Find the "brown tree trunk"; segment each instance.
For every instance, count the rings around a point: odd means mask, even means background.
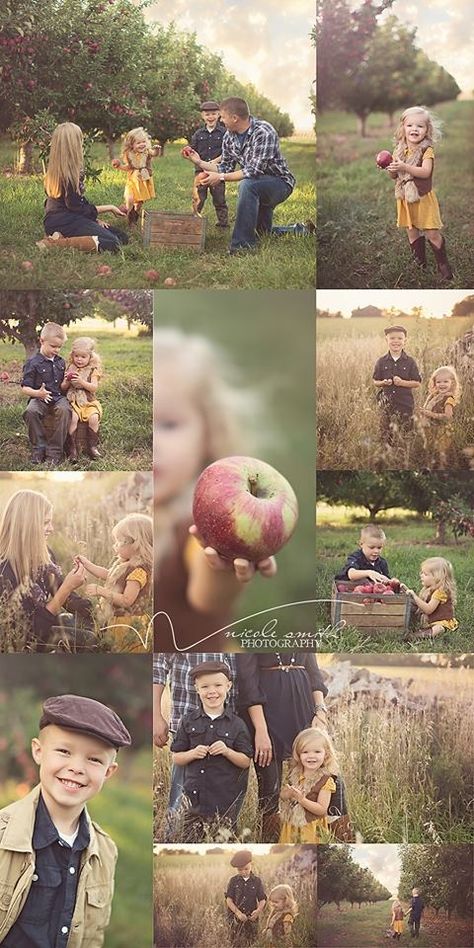
[[[33,142],[30,141],[20,143],[19,148],[18,173],[26,175],[31,174],[33,169]]]
[[[446,522],[437,522],[436,527],[436,533],[434,542],[437,544],[442,545],[446,544],[447,540],[446,531]]]
[[[115,156],[114,151],[115,153],[115,143],[114,139],[110,136],[107,136],[106,141],[108,152],[109,159],[112,160]]]
[[[364,138],[367,137],[367,124],[366,126],[368,115],[357,115],[358,123],[358,127],[360,136]]]

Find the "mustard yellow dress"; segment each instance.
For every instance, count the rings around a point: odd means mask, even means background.
[[[409,203],[405,200],[397,199],[397,227],[416,228],[420,230],[424,230],[431,229],[438,230],[443,227],[439,206],[435,191],[432,188],[428,193],[420,197],[419,201],[413,203]],[[434,168],[434,151],[432,147],[428,147],[424,153],[424,159],[432,159]],[[404,155],[406,159],[409,155],[409,149],[407,148]]]
[[[127,171],[127,179],[125,187],[125,199],[130,198],[136,203],[140,203],[151,199],[155,197],[155,189],[151,169],[150,159],[155,155],[154,149],[150,152],[145,152],[141,154],[134,154],[129,157],[130,165],[131,165]]]
[[[453,631],[457,629],[459,624],[457,620],[453,617],[451,618],[435,617],[440,607],[449,602],[451,608],[448,610],[452,612],[452,605],[449,596],[443,589],[435,589],[432,596],[439,602],[439,605],[435,611],[430,615],[425,617],[427,627],[431,627],[434,625],[441,625],[445,629],[449,631]]]
[[[87,423],[93,414],[97,414],[101,420],[103,412],[102,406],[95,395],[85,389],[70,387],[67,392],[66,396],[70,404],[72,410],[78,417],[81,422]],[[97,368],[91,368],[87,366],[78,369],[71,363],[70,367],[76,371],[80,379],[87,382],[92,382],[99,383],[101,376]]]
[[[152,647],[151,617],[147,612],[136,614],[130,614],[115,615],[108,622],[109,630],[113,637],[114,643],[114,651],[120,652],[137,653],[150,652]],[[139,583],[140,591],[134,606],[138,606],[143,592],[149,583],[149,577],[145,569],[136,566],[126,577],[126,583],[133,581]]]
[[[392,923],[392,928],[395,933],[402,934],[404,929],[404,925],[403,920],[394,920],[393,925]]]
[[[294,824],[289,820],[281,822],[279,843],[317,843],[321,842],[321,830],[328,831],[329,827],[327,816],[313,819],[302,826]],[[319,791],[329,791],[332,795],[336,790],[336,784],[332,777],[328,777],[327,781]],[[298,782],[303,783],[305,777],[301,777]],[[302,806],[296,802],[296,807]]]

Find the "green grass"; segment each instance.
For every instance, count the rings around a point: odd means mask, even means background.
[[[389,539],[383,553],[388,562],[391,573],[416,591],[420,590],[419,571],[422,560],[432,556],[442,556],[451,561],[458,588],[458,600],[455,612],[460,627],[455,631],[446,633],[432,642],[423,639],[422,650],[436,652],[448,649],[452,651],[471,651],[473,642],[472,631],[474,619],[474,591],[471,566],[472,540],[465,539],[442,546],[433,544],[435,528],[433,523],[426,519],[413,517],[397,518],[388,516],[377,518]],[[318,522],[317,539],[316,599],[330,599],[332,582],[335,574],[341,569],[348,554],[357,548],[361,522],[351,524],[346,520],[338,520],[338,508],[330,522]],[[354,651],[373,652],[420,651],[420,641],[404,642],[404,631],[385,629],[371,634],[351,627],[347,627],[335,633],[331,630],[322,635],[320,646],[322,651],[350,652]],[[320,629],[327,629],[330,622],[330,602],[317,604],[317,624]]]
[[[383,935],[390,926],[391,914],[391,900],[370,905],[364,904],[360,909],[356,906],[352,909],[349,903],[342,903],[340,912],[335,905],[325,906],[318,912],[317,929],[317,948],[384,948],[388,945],[406,946],[410,944],[416,944],[418,948],[468,948],[472,943],[472,925],[468,920],[454,916],[450,921],[443,913],[436,917],[432,909],[425,910],[422,919],[419,938],[412,942],[407,924],[399,942],[390,940]]]
[[[95,334],[103,364],[104,375],[99,386],[98,396],[104,411],[100,430],[102,459],[92,462],[82,454],[78,466],[64,460],[58,470],[90,469],[96,471],[119,470],[151,470],[153,443],[152,414],[152,339],[145,336],[133,337],[126,333],[111,332],[110,328]],[[19,385],[24,357],[23,347],[0,342],[0,368],[9,372],[13,383],[1,384],[0,395],[1,430],[0,435],[0,470],[38,470],[30,461],[31,451],[25,423],[22,417],[27,401],[21,393]],[[80,329],[70,329],[63,354],[68,354],[74,337],[83,334]]]
[[[432,252],[428,249],[428,269],[423,273],[412,263],[406,233],[396,227],[396,209],[391,178],[376,168],[374,158],[379,149],[392,149],[393,131],[387,126],[387,115],[373,114],[368,121],[368,138],[361,139],[357,131],[355,116],[333,111],[318,118],[318,266],[317,283],[320,288],[435,288],[446,286],[437,275]],[[449,286],[463,288],[473,286],[474,270],[471,249],[473,232],[472,215],[468,196],[472,191],[472,162],[467,144],[472,134],[473,102],[442,103],[436,110],[445,124],[445,136],[436,148],[436,163],[434,184],[440,204],[448,253],[456,274]]]
[[[200,255],[190,251],[166,251],[144,247],[139,231],[135,230],[123,254],[98,256],[69,250],[44,253],[37,249],[35,242],[43,236],[42,216],[44,196],[41,173],[26,178],[11,173],[15,159],[15,151],[11,142],[4,138],[0,153],[0,165],[10,176],[2,178],[0,194],[0,241],[5,249],[0,252],[0,288],[17,289],[62,287],[91,288],[101,287],[140,288],[147,285],[145,271],[152,267],[160,272],[159,286],[168,277],[173,277],[181,288],[306,288],[314,286],[314,242],[312,238],[283,237],[263,240],[257,253],[230,257],[227,253],[230,231],[215,229],[215,213],[210,198],[206,204],[207,231],[205,251]],[[296,138],[282,141],[282,149],[297,180],[297,185],[290,199],[276,209],[274,224],[284,224],[314,218],[314,142]],[[148,209],[190,213],[193,168],[180,157],[180,143],[166,146],[164,157],[153,164],[157,198],[147,204]],[[87,188],[87,195],[91,202],[121,204],[123,199],[124,174],[111,169],[104,146],[96,146],[97,166],[103,168],[99,182]],[[227,193],[231,224],[235,217],[237,186],[228,184]],[[98,262],[112,266],[110,276],[97,276]],[[33,262],[33,269],[26,273],[20,266],[25,259]],[[108,219],[112,224],[118,220],[108,214]]]

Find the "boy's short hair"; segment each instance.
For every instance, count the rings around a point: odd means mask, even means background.
[[[400,325],[394,325],[396,326],[391,326],[384,329],[384,333],[386,336],[391,333],[397,332],[401,332],[406,336],[407,336],[407,332],[406,328]]]
[[[369,537],[374,538],[386,542],[386,536],[382,528],[377,525],[373,524],[369,524],[362,528],[361,527],[360,538],[361,541],[368,539]]]
[[[41,340],[54,337],[55,336],[62,338],[64,342],[67,340],[67,335],[65,331],[64,327],[54,322],[46,322],[42,328],[40,334],[40,338]]]
[[[250,113],[248,104],[244,99],[237,97],[229,97],[220,102],[220,109],[225,110],[231,114],[237,115],[240,118],[245,119],[249,117]]]

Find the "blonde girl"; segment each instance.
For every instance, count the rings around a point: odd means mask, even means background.
[[[337,790],[334,778],[339,772],[334,749],[328,734],[322,729],[310,727],[300,732],[294,740],[292,751],[292,765],[289,772],[287,785],[282,788],[280,795],[280,814],[281,820],[280,843],[321,843],[321,831],[328,832],[328,823],[327,816],[331,795]]]
[[[404,929],[404,911],[400,901],[397,899],[393,901],[392,906],[391,927],[394,934],[394,939],[399,941]]]
[[[124,197],[129,225],[136,223],[138,219],[140,210],[144,202],[155,197],[155,191],[152,173],[152,158],[161,155],[161,146],[153,146],[149,135],[143,127],[137,127],[128,132],[124,140],[121,159],[113,159],[112,165],[115,169],[125,171],[127,175]]]
[[[99,427],[102,414],[102,407],[96,396],[97,390],[102,373],[102,365],[100,357],[96,350],[96,344],[94,339],[90,337],[79,337],[73,343],[61,389],[65,393],[72,409],[69,430],[69,458],[74,464],[78,459],[77,431],[79,420],[87,425],[87,445],[89,457],[93,460],[97,460],[101,456],[98,449]]]
[[[242,588],[258,571],[266,577],[276,573],[276,562],[271,558],[255,565],[239,559],[232,564],[225,562],[212,549],[203,550],[192,526],[192,498],[194,485],[203,468],[216,459],[232,454],[250,454],[253,449],[252,435],[258,415],[257,398],[235,382],[235,370],[228,364],[224,354],[205,338],[172,329],[157,329],[154,335],[155,375],[156,381],[154,415],[155,447],[154,474],[155,548],[155,651],[173,651],[177,646],[192,649],[199,642],[212,641],[214,648],[229,649],[229,638],[213,634],[231,621],[231,606]]]
[[[272,888],[268,897],[268,904],[270,911],[263,933],[266,945],[286,947],[292,945],[292,930],[294,921],[298,913],[298,906],[291,887],[287,884],[279,884]]]
[[[441,557],[431,557],[422,562],[420,570],[420,577],[422,588],[419,595],[401,583],[402,587],[413,600],[418,608],[418,612],[421,618],[422,631],[418,634],[420,638],[434,638],[445,631],[453,631],[457,629],[458,623],[454,616],[454,608],[456,604],[456,585],[452,566],[449,561]]]
[[[78,615],[90,619],[90,603],[74,592],[86,581],[85,569],[78,563],[64,577],[48,546],[48,539],[53,531],[53,508],[48,498],[41,493],[31,490],[19,490],[9,498],[0,521],[0,597],[2,601],[0,608],[0,632],[4,632],[2,625],[9,611],[24,632],[24,646],[30,649],[33,644],[38,650],[43,650],[52,639],[60,625],[67,639],[67,628],[78,628]],[[78,634],[75,641],[83,645],[94,643],[93,637]],[[66,608],[77,615],[67,617],[62,614]],[[0,634],[0,651],[3,650],[4,636]]]
[[[83,555],[78,555],[75,560],[94,576],[105,581],[103,585],[93,583],[86,585],[86,595],[101,598],[101,617],[113,635],[115,651],[141,652],[147,650],[147,635],[151,618],[147,610],[151,588],[153,557],[153,522],[151,516],[132,512],[119,521],[112,529],[113,546],[115,557],[109,569],[93,563]]]
[[[89,252],[118,251],[122,245],[128,242],[127,235],[97,218],[100,213],[110,212],[119,217],[126,216],[119,208],[111,204],[96,206],[85,198],[84,171],[83,136],[80,127],[69,121],[57,126],[52,134],[50,152],[45,180],[46,199],[45,204],[44,229],[47,236],[36,244],[41,249],[54,249],[64,247],[74,248]]]
[[[421,410],[425,424],[433,436],[433,448],[440,456],[441,465],[445,466],[448,459],[448,452],[452,442],[452,421],[455,407],[459,404],[461,393],[461,386],[454,366],[445,365],[436,369],[432,374],[428,383],[428,395]]]
[[[433,171],[435,158],[433,146],[441,137],[440,121],[425,106],[415,106],[406,109],[402,114],[395,135],[395,147],[392,161],[387,170],[391,177],[396,180],[395,193],[397,201],[397,227],[406,228],[410,247],[416,263],[424,270],[426,266],[426,236],[435,256],[438,271],[443,280],[452,280],[453,274],[447,258],[444,238],[441,233],[442,224],[437,198],[432,186]]]

